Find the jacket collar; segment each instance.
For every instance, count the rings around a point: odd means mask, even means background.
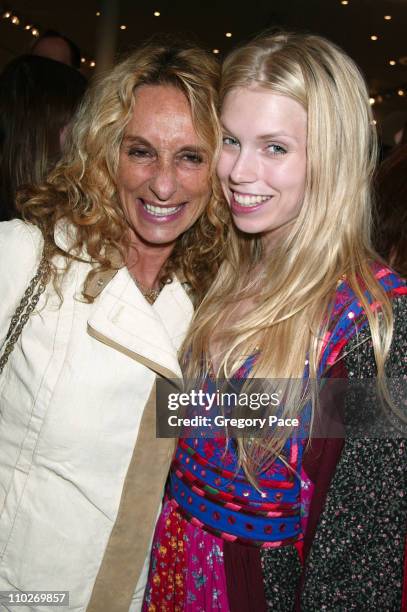
[[[62,218],[57,221],[54,230],[54,240],[56,245],[63,251],[67,253],[71,250],[77,238],[77,234],[76,227],[72,224],[67,221],[66,218]],[[90,262],[92,260],[84,248],[79,253],[75,251],[75,254],[85,260]]]
[[[138,361],[150,369],[167,378],[182,378],[177,356],[177,352],[186,333],[193,311],[192,304],[187,294],[177,279],[164,287],[153,306],[148,303],[135,284],[127,268],[121,268],[112,278],[93,305],[88,322],[88,331],[90,335]]]
[[[90,281],[85,281],[84,293],[95,300],[91,307],[91,311],[88,321],[88,333],[100,341],[142,363],[150,369],[167,378],[182,378],[177,356],[177,352],[184,337],[193,313],[193,306],[181,282],[175,278],[172,283],[164,286],[153,306],[147,302],[133,280],[126,267],[119,268],[119,261],[118,268],[95,273]],[[55,244],[65,252],[69,251],[76,239],[76,228],[62,219],[56,224],[54,235]],[[83,262],[92,263],[89,255],[84,250],[77,254]]]

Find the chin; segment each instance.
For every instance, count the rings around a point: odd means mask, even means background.
[[[174,245],[184,232],[175,233],[169,232],[163,231],[165,232],[154,231],[156,232],[138,232],[138,236],[141,238],[144,243],[157,246],[167,246]]]
[[[249,234],[259,234],[264,232],[269,231],[270,227],[265,224],[247,221],[243,220],[239,217],[240,218],[234,218],[234,222],[236,226],[241,232]]]

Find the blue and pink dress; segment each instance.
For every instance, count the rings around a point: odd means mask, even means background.
[[[237,469],[237,453],[235,440],[220,438],[198,438],[180,439],[172,462],[162,511],[157,523],[152,547],[149,577],[143,605],[143,612],[211,612],[216,610],[224,612],[314,610],[328,601],[320,575],[326,568],[313,569],[311,552],[316,535],[324,518],[324,507],[329,502],[335,473],[347,456],[348,449],[343,439],[320,440],[309,450],[304,439],[292,437],[286,443],[283,451],[287,465],[278,459],[258,477],[258,489],[249,483],[242,469]],[[352,354],[369,345],[367,317],[352,290],[344,281],[338,287],[319,367],[319,376],[348,376],[342,357],[346,353]],[[406,302],[407,289],[403,281],[387,268],[376,266],[375,275],[390,297]],[[257,356],[251,355],[234,375],[235,380],[248,378]],[[339,528],[346,531],[346,509],[342,509],[337,518]],[[210,391],[215,382],[208,376],[203,385]],[[330,533],[332,550],[342,536],[334,536]],[[370,596],[361,592],[361,605],[367,605]],[[394,511],[407,519],[407,509]],[[347,603],[339,593],[335,602]],[[315,588],[322,592],[319,605]],[[393,449],[396,458],[400,455],[398,447]]]

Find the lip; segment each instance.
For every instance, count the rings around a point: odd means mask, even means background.
[[[138,198],[137,200],[140,211],[141,216],[148,221],[152,223],[159,224],[168,223],[173,221],[179,218],[184,213],[186,202],[184,202],[172,205],[164,205],[146,200],[142,198]],[[159,217],[149,212],[144,206],[145,202],[154,206],[162,208],[181,207],[177,211],[171,214],[160,216]]]
[[[243,206],[239,204],[236,200],[234,196],[235,191],[231,191],[230,205],[232,213],[238,215],[249,215],[256,212],[260,209],[266,204],[268,204],[273,197],[271,194],[268,199],[255,205],[251,206]],[[261,195],[259,194],[250,194],[244,193],[243,195]]]

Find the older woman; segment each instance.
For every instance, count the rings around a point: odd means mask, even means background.
[[[170,442],[155,439],[154,377],[179,377],[177,353],[193,311],[189,293],[199,302],[215,271],[223,237],[213,209],[216,202],[212,187],[212,156],[218,142],[216,103],[218,67],[214,59],[199,49],[149,46],[137,51],[91,88],[73,126],[66,155],[44,184],[20,194],[19,205],[25,218],[0,225],[0,341],[3,345],[0,366],[0,590],[69,590],[69,606],[76,610],[128,610],[150,540],[165,477]],[[41,604],[26,604],[26,609],[42,610]]]
[[[325,391],[317,401],[311,379],[345,378],[348,382],[361,379],[366,390],[377,375],[383,400],[387,390],[386,377],[407,377],[406,283],[378,260],[370,243],[370,181],[375,162],[375,132],[365,84],[354,62],[332,43],[318,36],[280,33],[260,38],[233,52],[224,65],[221,86],[223,137],[218,173],[234,224],[217,278],[199,308],[184,346],[185,373],[193,380],[202,380],[206,392],[216,394],[215,372],[250,391],[255,378],[268,379],[282,400],[268,407],[269,415],[282,421],[279,435],[276,427],[250,432],[229,431],[225,440],[207,426],[208,437],[180,439],[171,468],[166,498],[155,532],[144,610],[171,610],[239,612],[341,610],[399,610],[402,604],[403,561],[407,519],[406,445],[403,436],[383,440],[376,427],[366,436],[357,434],[383,406],[375,397],[364,405],[351,393],[343,398],[345,406],[330,401]],[[316,429],[336,406],[347,434],[345,440]],[[313,415],[310,444],[293,420],[302,421],[306,431]],[[405,403],[391,405],[393,423],[401,406],[405,410]]]

